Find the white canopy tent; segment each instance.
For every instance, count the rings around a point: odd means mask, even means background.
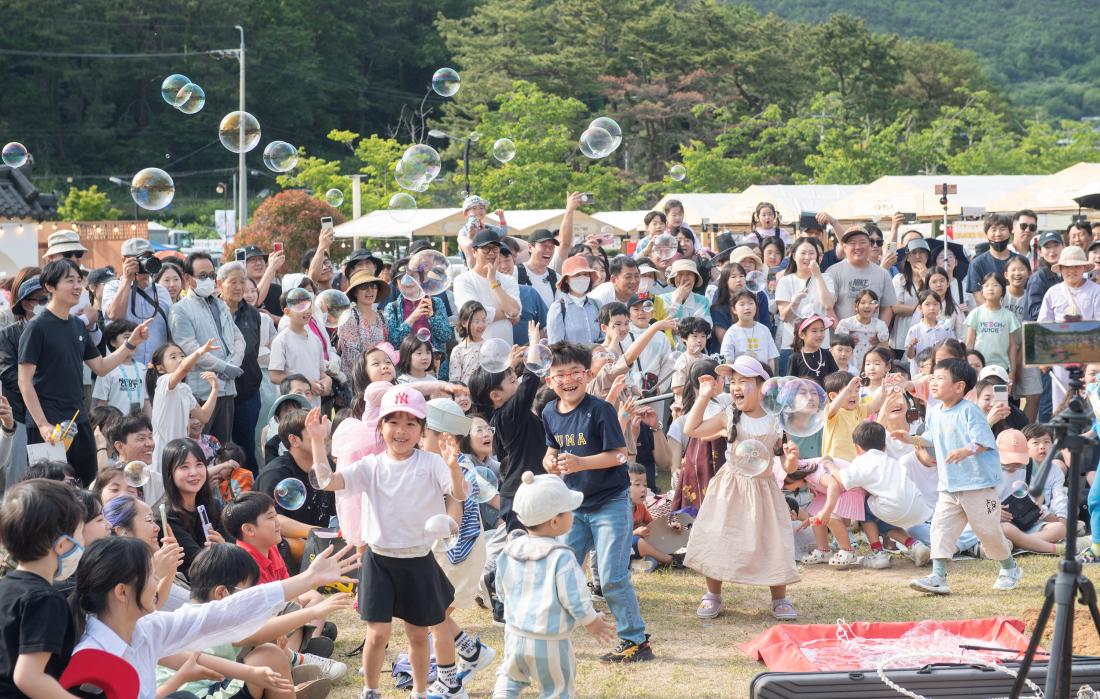
[[[839,200],[861,189],[864,185],[795,185],[780,184],[776,185],[752,185],[734,197],[722,214],[721,220],[727,223],[748,227],[751,223],[753,213],[759,202],[769,202],[775,207],[780,219],[785,225],[796,223],[803,213],[831,212],[831,207]]]
[[[929,220],[944,216],[943,206],[939,203],[940,195],[935,193],[935,186],[945,183],[957,185],[957,194],[948,195],[948,216],[960,216],[962,208],[984,208],[1005,194],[1032,184],[1043,177],[1038,175],[998,176],[973,176],[933,175],[929,176],[884,176],[833,203],[829,211],[835,218],[845,221],[886,220],[895,212],[915,213],[918,218]]]
[[[684,207],[685,223],[698,231],[704,218],[709,220],[712,225],[725,225],[734,223],[724,218],[729,216],[731,212],[729,206],[736,196],[736,193],[672,193],[666,195],[654,206],[654,210],[663,210],[665,203],[673,199],[680,201]]]
[[[989,211],[1012,212],[1025,208],[1041,213],[1077,213],[1078,205],[1073,199],[1084,188],[1100,180],[1100,163],[1081,162],[1057,172],[1043,177],[1030,184],[1019,188],[991,200],[986,207]]]
[[[606,211],[594,213],[592,217],[602,224],[611,226],[619,234],[628,234],[632,232],[643,231],[645,226],[644,217],[651,210],[634,210],[632,211]]]
[[[418,209],[412,213],[409,221],[397,221],[388,210],[376,210],[358,218],[344,222],[334,228],[334,233],[337,238],[370,239],[402,239],[411,240],[414,235],[427,236],[455,236],[465,223],[460,208],[443,208],[439,209]]]

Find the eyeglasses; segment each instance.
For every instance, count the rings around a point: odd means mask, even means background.
[[[579,382],[585,378],[587,372],[582,370],[573,371],[573,372],[551,375],[549,379],[560,385],[568,380]]]
[[[1030,224],[1019,222],[1021,231],[1025,231],[1035,233],[1038,229],[1037,224]]]
[[[488,425],[483,426],[479,426],[472,429],[471,433],[478,436],[491,435],[495,434],[496,430],[495,426]]]
[[[83,251],[67,251],[60,254],[67,259],[80,259],[84,256],[85,252]]]
[[[215,272],[203,272],[203,273],[194,274],[194,278],[198,280],[215,280],[217,276]]]

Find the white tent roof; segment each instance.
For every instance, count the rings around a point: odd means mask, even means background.
[[[1081,162],[1060,171],[1041,178],[1037,181],[1009,192],[990,201],[986,208],[991,211],[1012,212],[1025,208],[1044,213],[1051,212],[1077,213],[1078,207],[1072,197],[1078,195],[1081,189],[1100,180],[1100,163]]]
[[[1003,195],[1038,181],[1042,175],[996,176],[971,176],[935,175],[931,176],[884,176],[840,199],[831,206],[829,213],[841,220],[887,219],[896,211],[916,213],[918,217],[932,219],[943,215],[943,207],[939,202],[940,195],[935,194],[935,186],[944,183],[957,185],[958,194],[948,196],[948,214],[958,216],[962,207],[981,207],[989,209],[987,205]]]
[[[729,205],[736,197],[736,193],[672,193],[666,195],[654,206],[654,210],[662,210],[667,200],[676,199],[683,204],[685,215],[684,222],[697,229],[701,224],[703,218],[709,219],[710,223],[717,225],[732,223],[724,218]]]
[[[779,185],[752,185],[733,198],[728,207],[722,214],[721,220],[725,223],[749,225],[757,204],[761,202],[769,202],[775,206],[781,221],[785,224],[796,223],[802,213],[817,213],[831,210],[832,205],[839,200],[859,190],[864,185],[820,185],[816,184],[798,185],[777,184]]]
[[[357,219],[351,220],[334,227],[334,235],[339,238],[372,238],[376,239],[397,238],[411,239],[415,235],[442,235],[455,236],[465,223],[460,208],[444,208],[440,209],[417,209],[408,222],[396,221],[388,210],[375,210]]]
[[[636,210],[632,211],[607,211],[594,213],[592,217],[603,224],[609,225],[621,233],[628,233],[634,231],[640,231],[644,229],[644,217],[650,210]]]

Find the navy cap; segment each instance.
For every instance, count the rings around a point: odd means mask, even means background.
[[[1057,242],[1064,245],[1064,241],[1060,232],[1058,231],[1046,231],[1039,236],[1038,241],[1038,245],[1040,248],[1051,242]]]
[[[14,305],[18,307],[29,296],[42,289],[39,276],[33,276],[22,283],[19,288],[16,300]]]

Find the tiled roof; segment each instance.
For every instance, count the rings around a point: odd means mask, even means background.
[[[0,165],[0,218],[42,220],[56,216],[57,210],[57,199],[55,195],[40,193],[25,175],[17,169]]]

